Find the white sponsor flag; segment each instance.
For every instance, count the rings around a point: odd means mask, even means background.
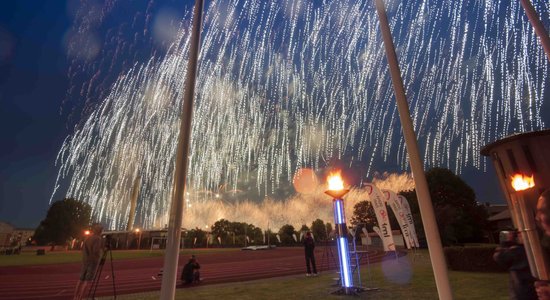
[[[381,238],[384,247],[384,251],[395,251],[395,245],[390,224],[386,207],[383,194],[375,185],[369,183],[365,185],[367,192],[368,190],[369,197],[374,209],[376,216],[379,228],[377,232]]]
[[[362,230],[366,238],[366,243],[367,245],[371,245],[372,243],[372,241],[366,228],[367,227],[363,227]]]
[[[403,196],[402,195],[398,195],[397,197],[400,204],[403,209],[406,218],[409,224],[409,229],[411,237],[415,247],[419,248],[419,244],[418,239],[416,232],[412,215],[407,199]]]
[[[386,199],[387,203],[391,208],[399,224],[401,230],[403,234],[403,236],[407,249],[411,249],[413,243],[409,228],[410,228],[409,223],[406,217],[405,212],[398,198],[396,193],[390,190],[382,190],[383,193]]]

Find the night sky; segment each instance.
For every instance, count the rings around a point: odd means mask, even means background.
[[[2,147],[0,147],[0,220],[8,222],[18,227],[35,227],[44,218],[57,173],[54,164],[57,151],[68,133],[66,129],[66,117],[60,114],[60,108],[67,89],[67,63],[63,43],[63,37],[70,24],[64,3],[60,1],[4,1],[0,10],[0,104],[0,125],[2,132]]]
[[[17,227],[32,228],[36,227],[46,214],[57,174],[55,163],[56,156],[63,142],[75,124],[74,115],[69,115],[72,111],[70,102],[80,103],[84,101],[75,98],[78,93],[69,92],[71,81],[68,74],[71,63],[68,58],[64,39],[73,22],[65,1],[3,1],[0,10],[0,104],[0,127],[2,131],[2,145],[0,152],[0,221],[9,222]],[[487,173],[470,167],[466,168],[461,176],[474,188],[480,202],[504,203],[493,168],[490,164]]]

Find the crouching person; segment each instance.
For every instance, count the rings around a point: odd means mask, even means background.
[[[186,265],[184,267],[181,274],[181,279],[183,284],[187,284],[198,283],[200,282],[200,275],[199,268],[200,270],[200,265],[194,255],[193,255]]]

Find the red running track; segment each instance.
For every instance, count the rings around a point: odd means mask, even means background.
[[[197,258],[201,265],[201,276],[205,279],[200,285],[244,281],[305,273],[305,262],[303,248],[278,248],[271,250],[213,252],[201,254]],[[0,299],[71,299],[80,273],[80,263],[70,264],[22,266],[16,267],[0,267]],[[160,290],[161,282],[157,275],[163,264],[163,257],[126,260],[113,260],[116,288],[117,295]],[[105,263],[95,296],[104,296],[113,295],[111,263],[109,259]],[[317,266],[320,272],[336,268],[334,258],[327,259],[328,248],[317,246],[316,251]],[[369,251],[369,262],[380,261],[386,254],[381,251]],[[178,273],[189,258],[180,255]],[[368,260],[364,256],[360,263],[366,264]],[[337,254],[336,249],[332,249],[332,253]],[[178,289],[180,284],[178,280]]]

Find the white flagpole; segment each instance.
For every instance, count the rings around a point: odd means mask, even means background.
[[[392,210],[397,220],[403,235],[403,236],[407,249],[411,249],[411,238],[409,224],[407,219],[403,208],[400,204],[397,197],[396,193],[390,190],[382,190],[382,191],[386,197],[386,200]]]
[[[183,208],[184,200],[183,196],[187,174],[188,164],[189,148],[191,133],[191,123],[192,117],[197,65],[200,43],[200,35],[202,22],[203,0],[196,0],[194,9],[192,31],[185,89],[184,99],[176,157],[176,163],[174,175],[174,180],[171,209],[168,232],[167,246],[164,259],[163,276],[161,288],[160,299],[165,300],[171,300],[175,298],[175,293],[179,253],[179,247],[181,236],[181,227],[183,215]]]
[[[520,0],[520,3],[524,9],[528,18],[540,40],[542,46],[549,60],[550,60],[550,37],[539,17],[530,0]]]
[[[364,185],[370,188],[370,192],[368,194],[375,213],[378,224],[379,230],[377,231],[375,230],[379,235],[383,243],[384,249],[386,251],[395,251],[396,249],[394,240],[393,236],[393,232],[389,221],[389,217],[383,195],[381,191],[373,184],[369,183]]]
[[[127,224],[126,231],[131,231],[134,225],[135,213],[136,208],[137,204],[137,200],[139,195],[140,188],[141,176],[137,175],[134,181],[131,197],[130,211]]]
[[[402,207],[409,225],[410,232],[411,236],[411,242],[414,246],[415,248],[419,248],[419,244],[414,222],[410,208],[410,207],[407,200],[404,196],[400,195],[396,196]]]
[[[429,250],[429,252],[439,297],[441,300],[453,299],[448,274],[447,267],[445,259],[431,199],[426,178],[424,173],[423,164],[419,153],[416,136],[414,130],[397,59],[383,0],[374,0],[376,5],[380,21],[380,25],[388,62],[396,100],[404,137],[415,184],[416,191]]]

